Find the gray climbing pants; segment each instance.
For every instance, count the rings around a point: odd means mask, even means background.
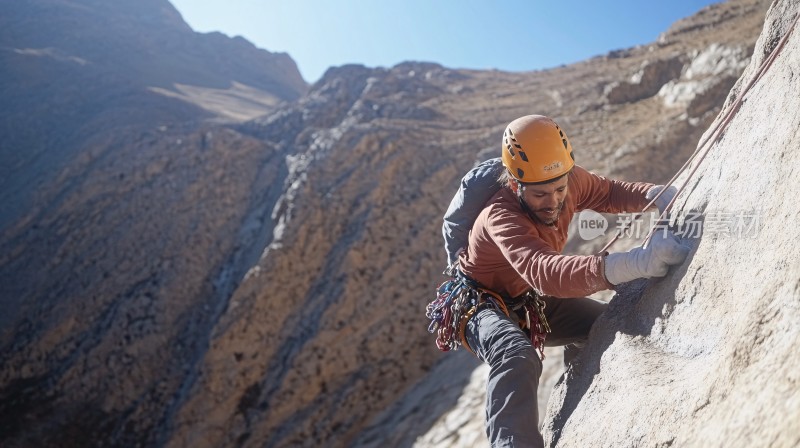
[[[486,414],[486,432],[492,447],[543,447],[543,438],[538,429],[538,411],[537,390],[542,368],[542,363],[528,336],[519,327],[517,323],[496,309],[488,308],[477,312],[466,324],[466,341],[478,357],[490,367],[487,385]],[[605,310],[607,304],[587,298],[559,299],[545,297],[545,315],[552,330],[545,342],[546,346],[566,345],[565,363],[578,351],[573,347],[585,340],[596,318]]]

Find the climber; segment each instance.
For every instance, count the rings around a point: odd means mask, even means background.
[[[568,226],[575,212],[586,209],[609,213],[638,212],[665,187],[648,183],[630,183],[607,179],[575,165],[571,144],[564,131],[551,119],[538,114],[517,118],[506,127],[502,140],[502,157],[484,162],[466,175],[446,214],[443,229],[451,279],[439,287],[437,298],[428,305],[427,316],[432,320],[430,331],[437,333],[437,346],[444,351],[464,346],[491,367],[487,383],[486,432],[492,446],[543,446],[543,439],[538,430],[537,388],[542,368],[543,346],[565,346],[566,361],[586,339],[593,323],[606,304],[584,297],[634,279],[665,276],[669,266],[682,263],[690,250],[668,232],[659,232],[646,246],[608,255],[568,256],[560,254],[566,243]],[[656,205],[662,211],[674,194],[672,186],[656,199]]]

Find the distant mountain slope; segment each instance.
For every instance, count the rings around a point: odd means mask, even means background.
[[[271,111],[281,102],[297,99],[307,88],[291,58],[285,54],[273,54],[257,48],[242,38],[229,38],[218,33],[195,34],[167,0],[147,0],[131,2],[94,0],[31,0],[22,2],[10,1],[0,3],[0,103],[4,106],[0,119],[0,197],[5,207],[0,215],[0,230],[18,217],[32,202],[31,193],[48,181],[91,139],[122,127],[152,129],[165,124],[215,117],[231,120],[247,119]]]

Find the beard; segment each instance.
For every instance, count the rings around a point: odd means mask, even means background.
[[[543,224],[550,226],[554,225],[557,221],[563,208],[564,202],[562,201],[554,208],[543,208],[534,210],[533,214],[536,219]]]

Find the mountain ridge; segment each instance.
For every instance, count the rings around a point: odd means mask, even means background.
[[[133,4],[87,0],[71,1],[33,0],[29,2],[4,2],[0,9],[0,77],[3,81],[0,91],[6,110],[0,122],[0,156],[5,162],[0,169],[0,199],[4,204],[4,212],[0,216],[0,230],[23,216],[31,202],[30,192],[41,188],[96,138],[119,126],[146,129],[218,117],[225,119],[248,119],[274,109],[281,102],[297,99],[307,88],[294,62],[285,54],[271,54],[240,38],[230,39],[218,33],[195,34],[167,0],[150,0]],[[242,108],[241,90],[244,85],[250,86],[248,108]],[[238,117],[226,113],[231,106],[241,109]],[[195,88],[187,92],[185,86],[190,84]]]

